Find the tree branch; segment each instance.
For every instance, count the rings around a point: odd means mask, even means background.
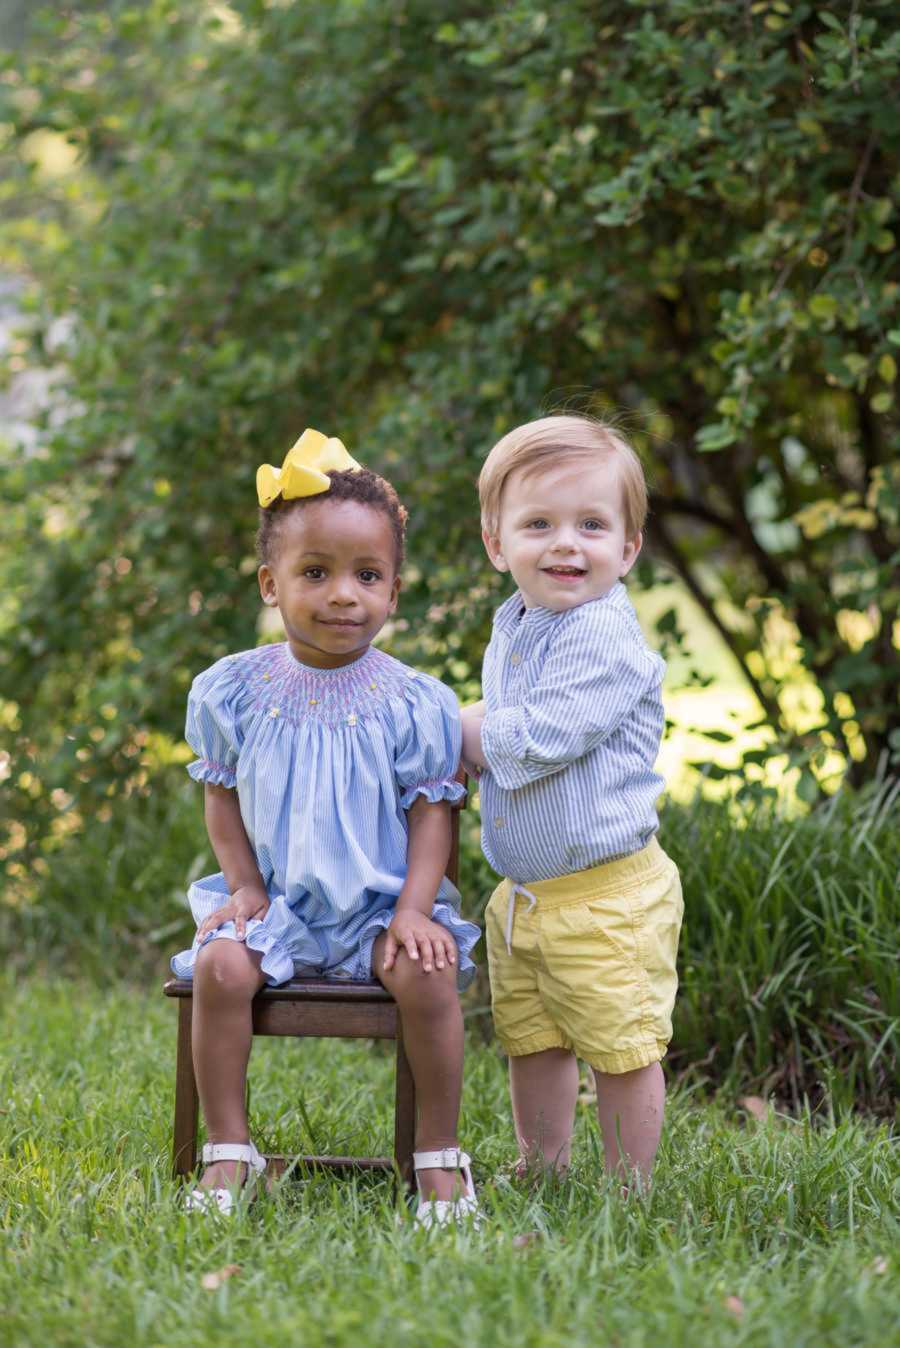
[[[768,695],[747,665],[743,654],[733,632],[724,624],[717,612],[710,596],[703,590],[663,519],[657,517],[654,522],[654,537],[658,539],[676,571],[690,593],[720,635],[739,666],[766,716],[775,727],[782,728],[781,712],[777,701]]]

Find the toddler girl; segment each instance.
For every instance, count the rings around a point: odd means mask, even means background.
[[[469,955],[480,931],[459,916],[459,894],[444,874],[450,846],[450,804],[464,792],[456,777],[462,734],[455,696],[436,679],[408,668],[370,644],[397,606],[407,516],[390,484],[353,461],[340,441],[307,429],[278,471],[265,464],[258,471],[260,587],[263,603],[279,609],[287,640],[223,658],[195,679],[189,696],[186,736],[199,758],[187,770],[205,785],[205,821],[221,871],[196,882],[188,895],[198,928],[193,947],[171,960],[176,976],[194,979],[192,1054],[209,1141],[203,1150],[204,1174],[186,1201],[189,1209],[232,1211],[240,1188],[263,1172],[265,1164],[249,1138],[244,1086],[252,1039],[251,1000],[260,988],[301,974],[382,981],[398,1002],[418,1103],[415,1163],[421,1198],[417,1218],[426,1227],[476,1212],[468,1157],[457,1149],[456,1133],[462,1074],[463,1030],[457,992],[475,973]]]

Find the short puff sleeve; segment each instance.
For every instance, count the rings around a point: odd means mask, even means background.
[[[242,686],[230,660],[226,658],[196,677],[189,693],[186,722],[185,737],[199,757],[188,765],[189,775],[196,780],[231,788],[236,785],[236,766],[243,739],[239,718]]]
[[[395,751],[395,771],[402,808],[409,809],[420,794],[433,803],[444,801],[456,802],[465,795],[465,787],[456,778],[461,756],[462,737],[459,707],[455,694],[438,680],[418,673],[410,682],[401,703],[395,705],[394,719],[397,736]]]

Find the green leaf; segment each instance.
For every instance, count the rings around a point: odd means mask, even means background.
[[[737,437],[736,429],[729,422],[719,422],[703,427],[696,437],[697,448],[702,452],[712,452],[726,447],[733,443]]]
[[[740,769],[728,769],[712,762],[692,761],[687,765],[711,780],[724,780],[740,773]]]
[[[832,295],[821,293],[813,296],[808,303],[808,309],[813,316],[826,321],[834,319],[838,312],[838,302]]]

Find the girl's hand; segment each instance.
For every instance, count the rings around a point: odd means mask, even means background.
[[[248,885],[236,889],[228,902],[209,916],[198,926],[196,939],[201,940],[209,933],[217,929],[229,920],[233,920],[235,924],[237,939],[245,940],[247,921],[254,918],[263,919],[271,904],[264,888]]]
[[[401,949],[405,950],[409,958],[416,961],[421,957],[423,971],[427,973],[434,967],[441,969],[456,962],[457,951],[454,939],[442,926],[418,911],[410,909],[396,912],[388,928],[384,949],[384,969],[389,970],[394,967],[397,955]]]

